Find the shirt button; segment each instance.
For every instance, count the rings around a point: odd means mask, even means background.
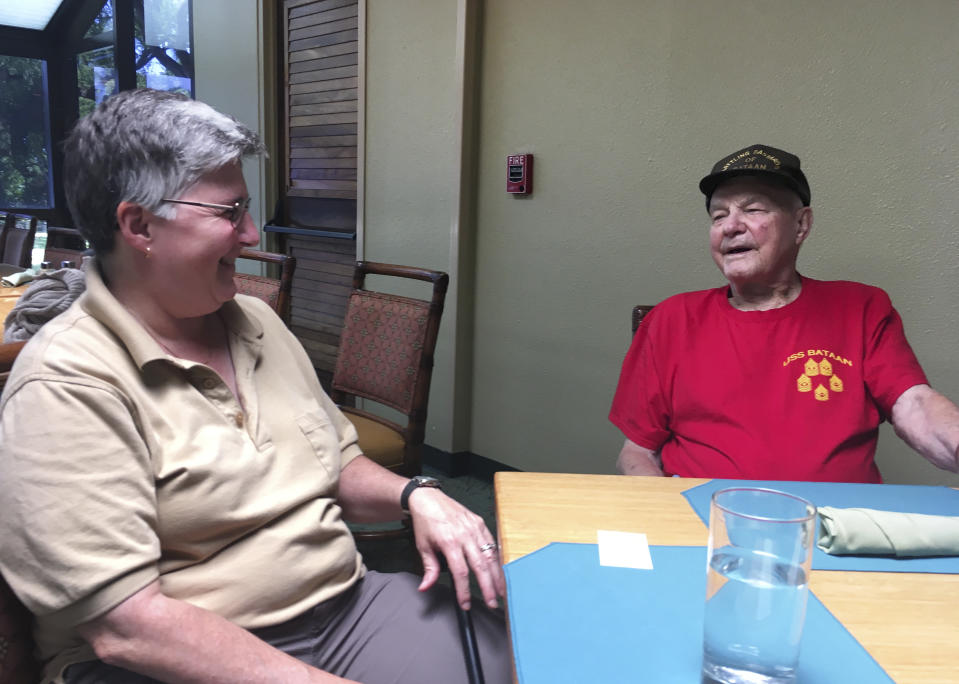
[[[243,427],[244,420],[243,413],[237,412],[234,417],[235,422],[237,427],[239,428]]]
[[[206,389],[213,389],[216,385],[216,381],[212,378],[207,378],[203,380],[202,386]]]

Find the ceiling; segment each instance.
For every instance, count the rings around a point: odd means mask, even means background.
[[[0,25],[37,30],[44,30],[64,0],[30,0],[30,2],[5,2],[0,5]]]

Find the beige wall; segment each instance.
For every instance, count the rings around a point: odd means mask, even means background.
[[[196,98],[236,118],[258,133],[270,147],[273,142],[275,123],[275,81],[273,74],[275,37],[273,0],[202,0],[193,3],[193,22]],[[265,159],[244,161],[244,175],[252,198],[251,215],[261,227],[271,215],[276,196],[276,184],[273,166]]]
[[[470,377],[469,344],[455,343],[472,324],[470,293],[461,288],[469,269],[459,268],[459,244],[471,228],[463,220],[460,165],[462,157],[464,55],[459,54],[465,29],[464,2],[426,0],[372,0],[366,3],[366,149],[363,254],[365,259],[430,268],[451,273],[453,280],[447,299],[437,346],[426,439],[427,443],[448,451],[469,450],[468,418]],[[428,297],[429,285],[417,285],[392,289],[402,294]],[[374,286],[389,289],[390,284],[371,282]]]
[[[952,0],[848,1],[735,0],[730,2],[608,0],[586,3],[576,0],[486,1],[484,12],[480,85],[475,267],[475,331],[471,380],[469,450],[523,469],[610,473],[622,438],[605,418],[628,338],[628,315],[633,303],[654,303],[675,292],[720,284],[707,253],[705,213],[696,183],[716,158],[757,141],[799,153],[812,184],[815,227],[799,263],[803,272],[813,277],[854,279],[884,287],[903,315],[910,340],[936,387],[959,400],[959,262],[957,170],[959,166],[959,54],[954,47],[959,5]],[[455,94],[457,60],[453,2],[446,0],[368,0],[367,256],[440,266],[458,256],[447,254],[456,183]],[[884,428],[878,459],[889,481],[959,483],[925,464]],[[522,200],[503,191],[505,155],[523,151],[536,153],[535,195]],[[437,382],[451,397],[449,368],[437,368]],[[431,418],[444,419],[434,400]]]

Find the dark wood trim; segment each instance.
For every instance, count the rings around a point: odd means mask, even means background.
[[[276,43],[275,75],[277,84],[276,93],[276,110],[277,114],[276,139],[273,154],[279,181],[277,207],[273,217],[273,221],[286,221],[282,209],[288,183],[290,138],[289,125],[289,85],[287,77],[287,65],[289,44],[288,33],[288,14],[293,5],[290,0],[275,3],[275,23],[280,35]],[[277,236],[276,248],[284,244],[282,236]],[[270,225],[264,228],[269,233]]]
[[[113,0],[114,16],[114,46],[115,64],[117,72],[117,85],[119,91],[132,90],[137,88],[136,76],[135,56],[132,47],[135,43],[134,0]],[[125,48],[130,45],[130,49]]]
[[[265,225],[263,231],[269,233],[283,234],[290,235],[299,235],[313,237],[321,237],[345,239],[352,240],[356,240],[356,232],[340,231],[332,231],[304,228],[297,228],[284,226],[270,225]]]
[[[5,55],[20,57],[40,59],[47,59],[50,51],[45,32],[36,30],[5,26],[0,26],[0,52]]]

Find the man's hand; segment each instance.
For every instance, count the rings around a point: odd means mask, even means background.
[[[959,410],[954,403],[927,385],[914,385],[903,393],[892,406],[891,421],[896,433],[914,449],[937,467],[959,473]]]
[[[453,578],[457,601],[467,611],[470,606],[469,574],[472,569],[487,605],[494,609],[498,604],[498,596],[505,596],[506,585],[497,546],[483,519],[437,489],[421,487],[412,492],[408,503],[413,522],[416,544],[424,565],[424,576],[419,588],[422,592],[432,586],[438,578],[441,566],[437,551],[443,554]]]
[[[617,467],[620,473],[627,475],[656,476],[664,476],[658,454],[635,443],[627,438],[617,460]]]

